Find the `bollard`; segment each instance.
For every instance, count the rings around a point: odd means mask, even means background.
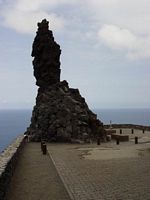
[[[100,138],[98,136],[97,141],[97,145],[100,145]]]
[[[143,135],[145,133],[145,129],[143,129]]]
[[[47,147],[45,143],[41,146],[44,146],[42,147],[43,155],[46,155],[47,151]]]
[[[43,141],[41,141],[41,151],[43,151],[43,144],[45,144],[45,142]]]
[[[116,138],[116,143],[118,146],[120,142],[119,138]]]
[[[42,150],[42,145],[43,145],[41,140],[41,152]]]
[[[133,134],[134,133],[134,129],[131,129],[131,133]]]
[[[111,135],[107,135],[106,137],[106,141],[111,141]]]
[[[122,134],[122,129],[120,129],[120,134]]]
[[[138,144],[138,137],[135,137],[135,144]]]
[[[24,141],[27,142],[28,142],[28,135],[24,135]]]

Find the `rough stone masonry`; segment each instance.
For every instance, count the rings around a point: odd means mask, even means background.
[[[99,137],[104,138],[105,136],[105,131],[103,127],[103,123],[98,119],[97,120],[97,115],[92,112],[88,107],[84,98],[80,94],[78,89],[69,88],[68,82],[65,80],[60,82],[60,56],[61,52],[60,47],[55,41],[51,30],[49,30],[49,22],[45,19],[40,23],[38,23],[38,29],[33,44],[32,55],[33,59],[34,75],[36,79],[36,85],[39,86],[38,92],[36,100],[36,104],[34,107],[32,115],[30,127],[27,130],[27,134],[29,134],[33,141],[39,141],[42,139],[49,141],[65,141],[82,140]]]

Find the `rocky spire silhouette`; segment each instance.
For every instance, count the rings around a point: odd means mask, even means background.
[[[53,34],[51,30],[49,30],[49,22],[45,19],[40,23],[38,23],[38,30],[35,38],[33,44],[32,57],[34,57],[33,63],[34,69],[34,75],[36,79],[36,85],[40,87],[47,87],[58,82],[60,82],[60,56],[61,52],[60,47],[54,40]]]
[[[61,52],[60,47],[54,40],[53,33],[49,29],[48,22],[45,18],[41,23],[38,23],[38,30],[35,38],[33,44],[32,56],[34,57],[33,63],[34,69],[34,75],[36,79],[36,85],[39,86],[38,92],[36,100],[36,104],[33,109],[30,127],[27,130],[27,134],[29,134],[33,141],[39,141],[43,138],[48,141],[60,141],[87,140],[98,137],[105,138],[105,131],[103,127],[103,123],[98,119],[97,120],[97,115],[92,112],[88,107],[84,98],[80,94],[78,89],[69,88],[67,81],[60,81],[60,56]]]

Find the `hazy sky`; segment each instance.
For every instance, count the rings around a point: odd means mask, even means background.
[[[61,80],[66,79],[71,87],[80,89],[80,93],[85,97],[87,102],[91,108],[139,108],[150,107],[150,14],[149,10],[150,6],[150,0],[68,0],[0,0],[0,108],[32,108],[35,103],[35,99],[38,87],[35,84],[35,80],[33,76],[32,60],[31,55],[32,44],[37,28],[37,22],[45,18],[50,21],[50,28],[53,32],[55,39],[62,49],[61,60]]]

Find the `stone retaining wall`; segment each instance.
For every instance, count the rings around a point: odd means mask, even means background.
[[[109,135],[116,133],[116,130],[110,129],[106,129],[106,134]]]
[[[124,135],[113,134],[111,135],[111,139],[117,140],[118,139],[120,140],[118,141],[126,142],[124,141],[129,141],[129,136],[128,135]]]
[[[24,143],[24,138],[23,136],[19,136],[16,140],[5,149],[0,155],[0,200],[6,200],[6,195],[9,188],[9,186],[11,179],[12,176],[16,165],[16,163],[18,159],[19,153]]]
[[[146,131],[150,131],[150,126],[139,125],[131,124],[112,124],[112,126],[111,124],[112,128],[121,128],[119,129],[124,128],[138,129],[143,130],[144,129]],[[104,125],[104,129],[105,127],[106,129],[110,127],[110,125]]]

